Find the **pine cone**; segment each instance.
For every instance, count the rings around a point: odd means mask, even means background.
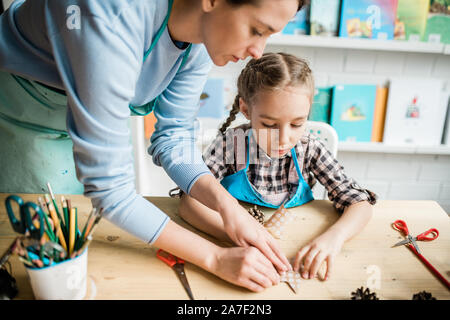
[[[425,291],[421,291],[413,295],[412,300],[436,300],[436,298],[431,295],[433,294],[430,293]]]
[[[249,214],[251,214],[259,223],[264,224],[264,213],[260,210],[258,209],[256,205],[252,208],[249,208],[248,210]]]
[[[368,288],[364,289],[363,287],[356,289],[356,292],[352,292],[351,294],[352,294],[351,300],[379,300],[379,298],[377,297],[375,292],[370,292],[370,289]]]

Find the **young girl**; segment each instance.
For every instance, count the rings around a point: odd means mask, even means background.
[[[286,208],[298,206],[313,200],[311,189],[317,180],[326,188],[330,200],[341,215],[340,219],[325,232],[298,251],[293,268],[297,272],[302,265],[302,278],[314,278],[323,261],[327,262],[326,280],[330,276],[335,256],[339,253],[344,242],[352,237],[367,224],[372,214],[372,206],[376,201],[376,195],[370,191],[362,188],[351,178],[347,177],[339,163],[318,139],[304,132],[314,95],[314,84],[312,72],[305,61],[292,55],[281,53],[266,53],[259,60],[252,59],[243,70],[238,79],[238,92],[228,119],[221,128],[218,136],[204,154],[204,160],[213,174],[236,199],[263,206],[277,208],[283,204]],[[230,241],[224,229],[224,225],[220,215],[189,196],[182,194],[179,212],[181,217],[196,227],[224,241]],[[234,128],[228,128],[240,111],[251,122]]]

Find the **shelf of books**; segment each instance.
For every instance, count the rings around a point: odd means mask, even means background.
[[[300,10],[281,32],[269,39],[268,44],[273,45],[322,47],[329,48],[344,48],[362,50],[374,50],[408,52],[450,54],[450,6],[448,0],[311,0],[309,5]]]
[[[368,39],[359,39],[336,37],[313,36],[307,35],[297,35],[275,34],[267,41],[267,45],[291,46],[334,48],[352,49],[361,50],[395,51],[400,52],[432,53],[441,54],[450,54],[450,46],[439,43],[435,43],[415,41],[388,40]]]

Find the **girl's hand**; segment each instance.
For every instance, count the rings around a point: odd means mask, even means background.
[[[286,257],[282,252],[277,242],[269,232],[260,224],[240,205],[236,202],[237,205],[228,207],[225,212],[222,213],[222,217],[224,222],[224,228],[227,234],[234,243],[242,247],[255,246],[280,272],[283,271],[292,270],[292,267]]]
[[[294,266],[294,271],[298,271],[303,263],[303,268],[300,272],[303,278],[308,279],[315,278],[318,271],[323,262],[327,261],[327,268],[325,276],[323,280],[329,279],[333,266],[335,258],[341,250],[344,240],[341,234],[336,231],[329,230],[299,250],[296,256]]]
[[[217,276],[229,282],[246,288],[252,291],[259,292],[280,282],[280,277],[273,266],[259,250],[254,247],[235,247],[231,248],[219,248],[213,258],[208,269]]]

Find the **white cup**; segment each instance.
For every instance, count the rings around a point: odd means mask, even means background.
[[[86,250],[80,255],[72,259],[57,263],[47,267],[41,268],[26,268],[34,294],[35,298],[39,300],[79,300],[84,298],[86,294],[87,272],[87,247]]]

